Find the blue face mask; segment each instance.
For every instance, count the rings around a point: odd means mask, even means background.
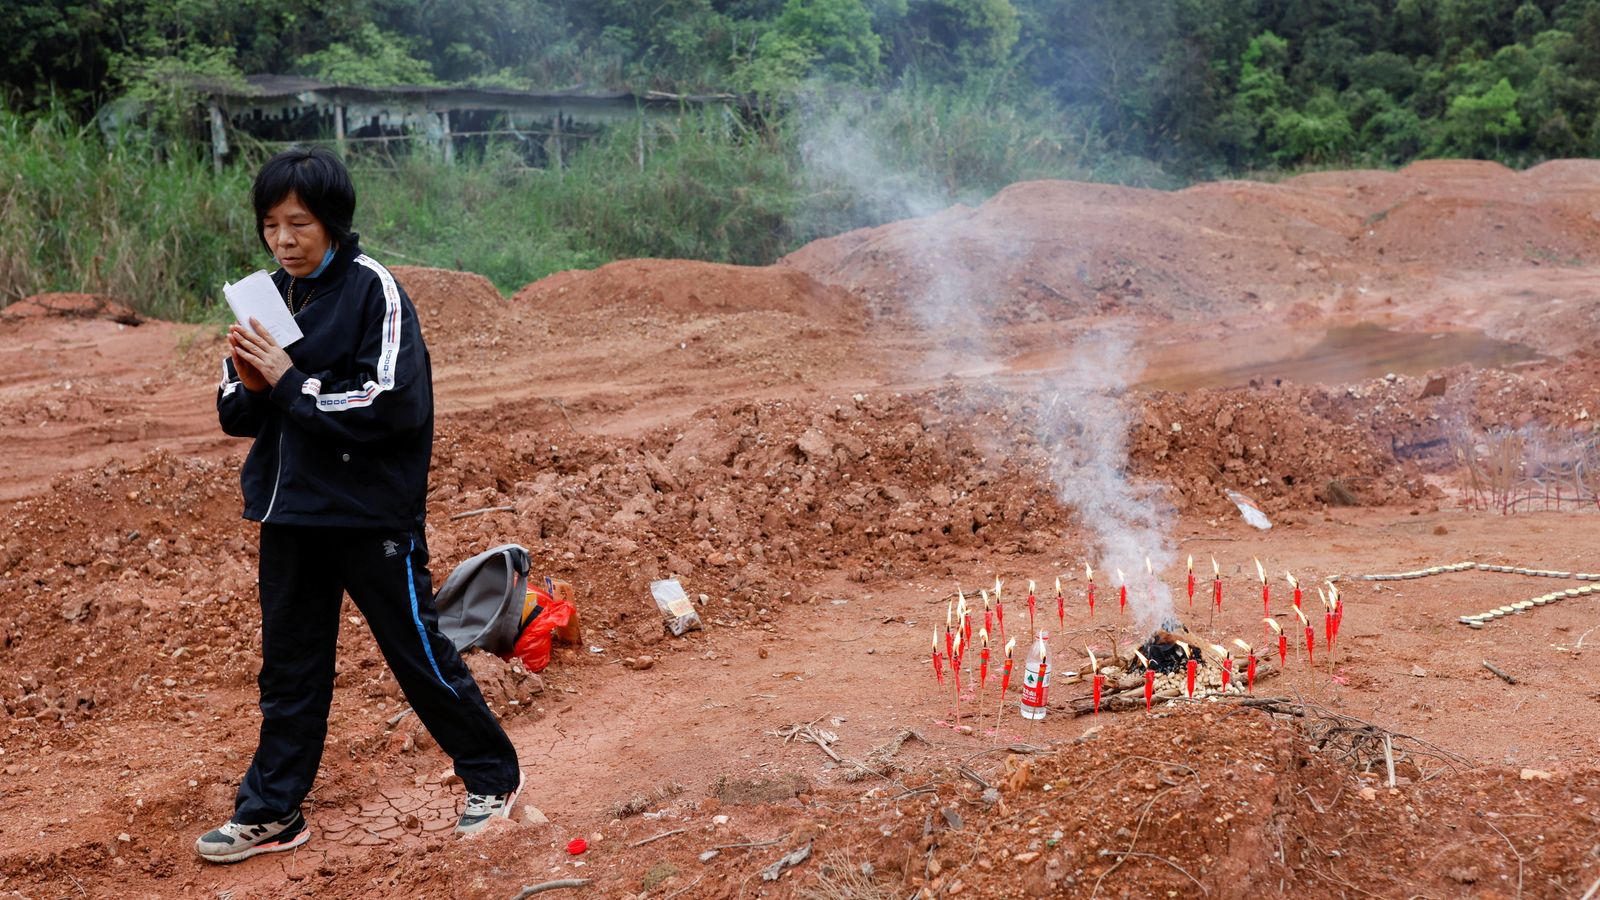
[[[305,277],[314,279],[321,275],[331,262],[335,255],[335,247],[331,246],[326,252],[320,264],[317,269]]]

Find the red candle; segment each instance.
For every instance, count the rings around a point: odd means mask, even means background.
[[[1265,578],[1264,571],[1258,558],[1253,560],[1258,571],[1258,575],[1262,588],[1262,593],[1264,608],[1264,617],[1270,617],[1270,588]]]
[[[939,686],[942,687],[944,682],[942,662],[938,647],[938,631],[936,625],[933,631],[932,654],[932,664]]]
[[[1155,674],[1153,670],[1147,669],[1145,675],[1145,683],[1144,694],[1147,706],[1147,713],[1153,708],[1153,689]]]
[[[987,672],[990,655],[989,643],[986,629],[980,631],[981,638],[980,665],[980,689],[986,686]]]
[[[962,611],[962,640],[964,646],[970,646],[972,639],[972,628],[970,611]]]
[[[1188,605],[1192,611],[1195,589],[1195,578],[1193,570],[1193,559],[1191,554],[1188,558],[1187,585],[1187,593]]]
[[[1336,640],[1341,622],[1344,608],[1339,596],[1337,587],[1329,582],[1329,606],[1331,614],[1332,629],[1329,638],[1331,653],[1333,644]]]
[[[986,590],[980,590],[980,594],[983,603],[984,619],[983,629],[987,631],[993,629],[992,609],[990,601]]]
[[[1118,568],[1117,572],[1119,585],[1119,611],[1125,614],[1125,610],[1127,599],[1127,593],[1125,577],[1122,571]]]
[[[1256,665],[1256,658],[1250,645],[1239,639],[1234,639],[1233,643],[1243,651],[1247,657],[1247,692],[1252,691]]]
[[[1012,668],[1012,656],[1015,645],[1015,637],[1006,642],[1004,649],[1005,655],[999,701],[997,708],[995,726],[995,734],[999,735],[1000,719],[1004,709],[1005,697],[1008,689]]]
[[[1059,576],[1056,577],[1056,596],[1058,608],[1058,620],[1061,626],[1064,630],[1064,619],[1065,615],[1064,602],[1064,596],[1061,589]]]
[[[1277,635],[1280,658],[1280,666],[1286,665],[1287,643],[1287,638],[1273,618],[1268,618],[1264,619],[1265,627],[1268,627]]]
[[[1198,662],[1192,658],[1187,661],[1186,667],[1187,671],[1187,689],[1188,695],[1191,699],[1194,694],[1194,686],[1196,678]]]
[[[1214,573],[1213,586],[1213,600],[1216,610],[1220,612],[1222,604],[1222,582],[1220,576],[1220,569],[1214,555],[1212,559]]]
[[[1308,666],[1314,666],[1314,628],[1308,624],[1305,628],[1306,647],[1308,662]]]
[[[1098,715],[1100,708],[1101,698],[1104,680],[1104,676],[1097,673],[1093,674],[1093,692],[1094,714]]]
[[[1030,579],[1029,584],[1029,592],[1027,598],[1027,605],[1030,618],[1030,630],[1034,630],[1035,620],[1036,603],[1035,584]]]
[[[995,582],[994,599],[996,618],[997,623],[1001,637],[1005,638],[1004,613],[1002,595],[1002,581],[997,577]]]
[[[1286,579],[1293,589],[1293,604],[1296,609],[1301,609],[1302,592],[1301,587],[1297,579],[1291,573],[1285,572]]]
[[[1221,690],[1225,695],[1231,680],[1231,661],[1225,657],[1222,664],[1221,677]]]
[[[1308,665],[1315,665],[1311,658],[1312,652],[1312,638],[1313,630],[1309,620],[1299,608],[1295,608],[1295,613],[1300,622],[1302,627],[1306,634],[1306,648],[1308,656]]]

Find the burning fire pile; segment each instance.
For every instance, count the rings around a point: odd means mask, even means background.
[[[1313,621],[1304,611],[1302,586],[1291,572],[1284,575],[1292,590],[1292,606],[1275,615],[1265,570],[1258,558],[1254,563],[1263,598],[1263,629],[1268,642],[1267,659],[1258,658],[1256,647],[1235,636],[1228,645],[1203,640],[1171,618],[1140,642],[1112,641],[1110,647],[1085,646],[1087,671],[1076,671],[1057,665],[1052,656],[1049,631],[1041,629],[1036,584],[1029,580],[1026,601],[1028,645],[1017,708],[1022,718],[1038,722],[1050,707],[1049,690],[1054,675],[1065,685],[1089,684],[1091,695],[1070,700],[1066,706],[1074,715],[1143,707],[1149,712],[1156,704],[1252,693],[1257,679],[1270,676],[1288,665],[1291,633],[1296,637],[1296,660],[1315,668],[1317,643]],[[951,690],[952,724],[961,729],[963,716],[982,721],[993,708],[993,732],[997,737],[1010,690],[1018,638],[1007,635],[1004,581],[997,577],[993,588],[978,591],[981,606],[970,604],[963,588],[948,602],[943,633],[934,627],[930,661],[939,687]],[[1330,670],[1344,608],[1337,586],[1330,580],[1316,590],[1324,609],[1323,654]],[[1085,630],[1094,630],[1096,587],[1093,567],[1085,563]],[[1224,592],[1220,565],[1212,558],[1211,621],[1222,608]],[[1067,632],[1067,604],[1059,576],[1055,582],[1056,625]],[[1127,622],[1129,586],[1125,573],[1117,569],[1118,615]],[[1147,557],[1146,601],[1153,604],[1158,594],[1153,566]],[[1192,617],[1196,583],[1192,556],[1188,559],[1187,594]],[[997,697],[986,702],[991,662],[998,685]],[[1000,656],[991,649],[991,634],[1004,641]],[[1277,619],[1292,616],[1288,631]],[[1270,658],[1275,643],[1277,669]]]

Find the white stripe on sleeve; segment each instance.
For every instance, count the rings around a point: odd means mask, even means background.
[[[401,328],[401,306],[398,288],[391,274],[387,269],[363,253],[354,261],[376,273],[382,285],[385,303],[380,354],[377,364],[376,379],[367,381],[361,389],[331,394],[319,394],[321,384],[314,379],[308,380],[303,390],[314,395],[318,409],[328,412],[336,412],[368,406],[384,391],[393,389],[395,382],[395,368],[399,353]]]
[[[228,360],[225,356],[221,362],[222,376],[219,388],[223,397],[230,396],[237,388],[241,382],[229,379]]]

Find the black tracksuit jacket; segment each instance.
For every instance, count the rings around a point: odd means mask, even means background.
[[[295,317],[304,336],[285,349],[294,364],[271,390],[258,393],[245,389],[226,355],[217,400],[221,428],[229,435],[255,438],[241,473],[245,518],[271,524],[419,530],[423,522],[433,435],[433,407],[430,358],[423,341],[414,306],[387,269],[362,253],[353,235],[318,278],[294,280],[296,303],[311,289],[312,298]],[[281,269],[271,275],[281,294],[288,290],[289,275]]]

